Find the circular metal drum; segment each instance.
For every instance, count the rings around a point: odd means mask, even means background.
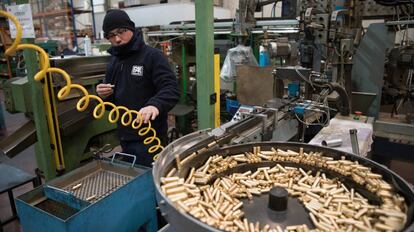
[[[342,223],[356,223],[353,231],[362,231],[363,225],[358,225],[358,218],[362,220],[362,215],[368,211],[372,217],[381,217],[384,221],[384,215],[395,216],[380,207],[386,199],[400,199],[404,213],[396,216],[404,218],[402,225],[396,225],[402,231],[414,231],[414,193],[410,185],[395,173],[381,165],[366,158],[324,147],[298,143],[266,142],[231,146],[220,148],[212,146],[208,149],[199,148],[203,151],[196,153],[187,151],[194,148],[196,142],[191,140],[191,134],[184,139],[185,143],[173,143],[162,152],[153,169],[153,175],[157,198],[162,214],[176,231],[220,231],[224,228],[230,231],[242,231],[245,227],[249,231],[259,231],[257,226],[248,225],[244,227],[239,222],[231,227],[208,226],[213,224],[195,217],[178,201],[165,193],[172,190],[166,190],[166,180],[171,179],[176,180],[180,178],[186,179],[190,175],[194,175],[194,169],[206,166],[213,159],[219,160],[230,156],[235,157],[239,154],[251,154],[264,151],[274,151],[278,149],[296,154],[322,154],[330,163],[338,162],[349,163],[355,166],[346,170],[312,162],[296,162],[294,158],[284,160],[264,159],[242,163],[236,163],[225,169],[206,175],[206,185],[218,184],[216,180],[226,178],[235,173],[252,173],[256,175],[259,170],[272,170],[271,167],[280,166],[279,170],[284,170],[283,166],[296,170],[297,175],[317,177],[317,181],[327,177],[340,183],[347,192],[351,194],[351,198],[339,200],[354,205],[358,205],[357,213],[348,219],[331,210],[323,209],[318,212],[329,212]],[[267,229],[276,227],[287,228],[293,225],[302,225],[306,230],[293,230],[294,231],[306,231],[308,228],[323,231],[327,223],[322,222],[316,227],[314,217],[309,215],[318,214],[317,201],[319,195],[311,193],[309,199],[314,199],[305,204],[297,198],[289,183],[289,196],[286,203],[284,189],[268,189],[266,193],[256,195],[252,189],[253,196],[238,199],[236,202],[241,205],[242,217],[261,225],[260,231],[268,231]],[[369,176],[375,178],[382,177],[378,182],[391,192],[384,191],[385,197],[370,185]],[[369,231],[387,231],[394,221],[378,225],[373,223]],[[366,199],[366,203],[374,206],[369,210],[363,210],[356,201],[357,196]],[[355,177],[357,167],[365,168],[370,171],[364,179]],[[273,194],[273,201],[279,203],[270,208],[268,195]],[[214,210],[212,206],[206,205],[210,213],[214,216],[218,206]],[[196,137],[208,140],[201,131]],[[322,199],[327,205],[332,200]],[[225,213],[218,216],[229,217]],[[177,202],[183,206],[178,208]],[[224,194],[227,200],[229,194]],[[340,208],[342,203],[336,203]],[[342,231],[337,227],[335,231]],[[332,196],[339,195],[333,192]],[[314,182],[314,186],[319,184]],[[301,183],[305,186],[311,186]]]
[[[270,53],[270,57],[273,58],[277,57],[282,56],[286,57],[291,55],[292,51],[292,50],[291,46],[289,42],[270,42],[268,45],[270,49],[269,48]]]

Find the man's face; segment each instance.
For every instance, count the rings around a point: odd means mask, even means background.
[[[113,47],[114,46],[118,46],[123,45],[129,42],[133,36],[133,32],[132,31],[125,28],[118,28],[109,32],[106,38],[109,40]]]

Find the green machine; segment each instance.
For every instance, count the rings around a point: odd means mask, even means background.
[[[0,142],[0,149],[11,158],[35,142],[36,158],[39,170],[46,180],[52,179],[57,176],[80,166],[81,162],[90,159],[92,155],[104,150],[109,150],[119,144],[115,134],[115,125],[108,122],[105,118],[97,120],[92,117],[92,106],[83,112],[77,111],[76,104],[83,94],[74,90],[64,101],[57,100],[57,93],[65,84],[64,79],[57,74],[49,74],[43,83],[32,82],[33,77],[21,77],[11,79],[4,84],[6,110],[12,113],[22,112],[32,120],[24,125],[14,133]],[[95,86],[103,79],[110,56],[96,56],[86,57],[73,56],[62,58],[51,58],[51,67],[63,68],[72,77],[72,82],[84,86],[91,94],[95,93]],[[44,104],[44,113],[40,112],[40,119],[47,122],[33,122],[39,114],[39,107],[34,106]],[[33,96],[31,85],[40,85]],[[39,136],[49,138],[40,142]]]

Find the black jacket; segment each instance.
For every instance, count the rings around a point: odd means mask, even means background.
[[[178,102],[179,94],[177,80],[166,58],[161,51],[148,46],[144,42],[140,32],[135,31],[133,37],[127,44],[116,47],[111,47],[108,51],[113,57],[107,68],[104,82],[115,85],[113,94],[107,100],[112,101],[115,105],[122,106],[139,111],[142,108],[149,105],[155,106],[160,112],[159,116],[153,121],[151,121],[152,126],[157,132],[158,137],[163,140],[166,138],[168,129],[167,120],[167,114],[174,106]],[[140,137],[137,130],[134,130],[131,126],[127,127],[122,126],[119,119],[118,124],[118,133],[121,141],[141,141],[152,134],[152,132],[145,136]]]

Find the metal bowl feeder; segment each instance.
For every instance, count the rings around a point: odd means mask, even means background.
[[[408,183],[392,171],[377,163],[362,157],[328,148],[298,143],[265,142],[239,145],[220,148],[214,146],[204,130],[181,138],[166,148],[154,165],[153,172],[157,200],[163,215],[175,231],[220,231],[225,227],[212,226],[191,215],[182,208],[177,206],[177,202],[166,195],[163,189],[161,180],[170,177],[186,178],[193,167],[197,168],[201,166],[211,157],[217,155],[225,157],[252,151],[256,146],[263,150],[269,150],[275,148],[300,152],[302,147],[304,153],[321,152],[324,157],[330,157],[337,161],[343,158],[370,168],[374,175],[381,175],[383,180],[391,186],[394,192],[399,194],[403,198],[406,205],[405,224],[401,226],[402,231],[414,231],[413,215],[414,209],[414,192]],[[316,229],[309,215],[309,210],[295,197],[284,198],[279,189],[279,192],[254,196],[252,200],[242,199],[244,217],[252,221],[258,221],[262,226],[266,224],[273,228],[280,226],[288,229],[292,225],[302,224],[311,229]],[[214,174],[207,182],[211,184],[218,178],[230,175],[234,173],[243,173],[249,170],[253,172],[263,167],[279,165],[301,168],[302,170],[315,172],[321,171],[332,178],[339,180],[346,186],[367,199],[373,204],[381,204],[381,198],[366,189],[364,184],[358,183],[348,176],[341,175],[339,170],[330,170],[318,167],[287,161],[283,162],[268,161],[264,162],[251,163],[234,166],[222,172]],[[199,146],[201,140],[210,145]],[[269,201],[277,202],[271,205]],[[286,203],[287,209],[282,208]],[[251,226],[250,231],[255,230]]]

